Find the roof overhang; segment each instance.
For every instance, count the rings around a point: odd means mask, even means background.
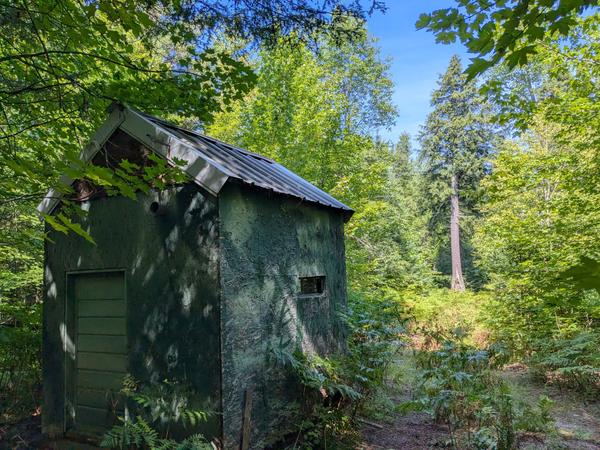
[[[147,147],[163,157],[173,165],[175,160],[184,161],[182,168],[191,179],[211,194],[216,196],[231,175],[227,170],[215,161],[198,154],[194,149],[192,145],[176,137],[153,123],[137,112],[120,104],[113,104],[109,111],[109,117],[95,133],[89,142],[80,154],[80,159],[87,164],[97,154],[116,130],[121,129]],[[61,193],[55,189],[51,189],[36,209],[42,214],[51,214],[61,201]],[[69,177],[64,175],[60,179],[61,184],[70,185],[75,181]]]
[[[95,133],[80,154],[80,159],[85,163],[89,163],[102,148],[115,131],[119,129],[126,133],[146,147],[163,157],[171,164],[175,165],[175,159],[179,162],[182,169],[196,184],[216,197],[229,179],[242,181],[251,186],[255,186],[285,195],[291,195],[309,203],[332,208],[341,212],[346,222],[353,214],[353,210],[279,164],[269,160],[277,171],[280,179],[284,176],[288,182],[297,183],[310,188],[309,195],[315,198],[308,198],[297,190],[287,191],[271,184],[261,183],[246,179],[229,166],[230,162],[224,159],[222,163],[214,159],[222,157],[218,154],[211,154],[198,147],[199,142],[192,142],[198,135],[180,133],[181,129],[170,125],[164,126],[163,121],[141,113],[119,103],[113,103],[109,109],[109,117]],[[62,194],[59,189],[51,189],[37,208],[41,215],[51,214],[60,203]],[[75,180],[63,175],[60,180],[63,185],[70,186]],[[248,154],[245,150],[236,148],[234,150]],[[229,150],[234,148],[225,144]]]

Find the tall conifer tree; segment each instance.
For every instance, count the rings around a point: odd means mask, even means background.
[[[449,236],[451,267],[451,288],[460,291],[465,289],[463,270],[461,238],[461,221],[464,215],[472,213],[476,205],[477,189],[479,182],[489,168],[487,161],[493,149],[493,131],[487,116],[488,106],[485,100],[479,93],[477,87],[463,72],[459,58],[455,55],[451,60],[447,70],[439,79],[437,89],[432,93],[431,102],[433,110],[429,115],[420,135],[421,148],[420,155],[425,177],[426,200],[431,211],[431,225],[433,234],[437,234],[437,239],[441,253],[448,242],[446,236]]]

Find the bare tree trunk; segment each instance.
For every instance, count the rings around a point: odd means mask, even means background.
[[[462,270],[460,238],[459,216],[460,216],[458,189],[458,183],[456,175],[453,173],[451,181],[451,187],[452,191],[450,199],[451,205],[450,232],[451,256],[452,275],[451,284],[451,289],[457,291],[461,292],[465,290],[465,286]]]

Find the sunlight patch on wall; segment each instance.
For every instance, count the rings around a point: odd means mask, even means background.
[[[59,325],[59,333],[61,337],[63,351],[69,355],[70,359],[75,360],[76,356],[76,349],[75,344],[72,338],[68,334],[67,326],[63,321]]]

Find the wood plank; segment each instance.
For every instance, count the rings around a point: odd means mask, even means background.
[[[78,304],[78,317],[125,317],[126,313],[126,303],[124,299],[113,300],[107,299],[103,299],[99,300],[80,300]]]
[[[122,411],[124,407],[125,398],[123,394],[118,391],[95,389],[80,387],[77,390],[77,405],[113,410]]]
[[[251,418],[253,395],[253,388],[245,389],[244,398],[244,406],[242,420],[242,433],[241,450],[248,450],[250,445],[251,429]]]
[[[127,356],[109,353],[101,353],[79,352],[77,354],[77,365],[78,369],[90,369],[125,373],[127,370]]]
[[[74,292],[76,300],[113,299],[120,299],[124,298],[124,276],[122,272],[108,272],[110,273],[90,274],[80,274],[75,280]]]
[[[76,423],[78,429],[89,429],[93,430],[109,428],[116,420],[115,414],[106,408],[97,408],[85,406],[76,406]]]
[[[122,382],[124,377],[123,373],[104,371],[80,369],[77,372],[77,387],[83,387],[101,389],[107,389],[120,390],[122,386]]]
[[[78,318],[78,333],[87,334],[114,335],[126,335],[126,322],[125,318],[97,318]]]
[[[81,334],[78,336],[77,349],[82,352],[96,352],[120,354],[127,354],[127,341],[125,336],[99,335],[94,334],[90,335]]]

